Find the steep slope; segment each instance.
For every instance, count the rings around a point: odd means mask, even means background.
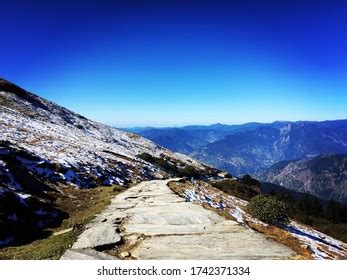
[[[69,186],[81,188],[89,188],[98,185],[126,185],[132,182],[158,178],[166,178],[176,175],[169,173],[160,166],[141,159],[139,155],[148,154],[155,158],[161,158],[178,170],[188,167],[203,174],[211,171],[211,169],[186,156],[174,153],[152,142],[137,135],[123,131],[89,120],[84,117],[26,91],[7,81],[0,79],[0,228],[0,247],[13,243],[24,229],[28,234],[31,230],[42,230],[55,224],[64,218],[64,213],[60,213],[55,206],[55,198],[51,193],[63,193],[62,186]]]
[[[285,161],[277,163],[269,168],[258,177],[262,180],[280,185],[291,190],[306,192],[326,200],[333,199],[347,204],[347,155],[336,154],[334,155],[323,155],[297,160]]]

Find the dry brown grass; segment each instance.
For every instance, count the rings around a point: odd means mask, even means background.
[[[142,137],[137,134],[131,133],[129,131],[128,135],[130,139],[132,139],[137,140],[141,138]]]
[[[269,238],[294,250],[298,255],[293,258],[296,259],[303,259],[305,260],[312,259],[312,255],[311,257],[312,252],[308,249],[305,247],[303,247],[299,241],[289,233],[277,227],[269,225],[270,226],[264,226],[259,224],[249,223],[248,222],[248,226],[254,230],[263,234],[268,238]]]

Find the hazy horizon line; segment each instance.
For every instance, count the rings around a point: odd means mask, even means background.
[[[220,122],[208,123],[197,123],[183,124],[169,125],[171,124],[165,125],[120,125],[110,125],[117,128],[133,128],[131,129],[140,128],[180,128],[192,126],[199,126],[206,127],[216,125],[238,126],[248,124],[254,123],[259,124],[264,124],[283,123],[287,122],[288,123],[309,122],[321,122],[338,121],[342,121],[347,120],[347,116],[346,118],[331,119],[315,120],[276,120],[267,122],[251,121],[239,123],[224,123]]]

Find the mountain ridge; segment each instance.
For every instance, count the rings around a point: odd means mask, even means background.
[[[251,174],[267,168],[279,161],[299,158],[309,155],[316,155],[324,153],[347,153],[347,119],[341,120],[316,122],[314,121],[299,121],[295,122],[281,121],[277,121],[269,124],[249,123],[236,127],[232,125],[228,131],[225,130],[225,125],[217,125],[218,129],[212,130],[209,125],[203,129],[194,127],[192,130],[185,128],[175,128],[176,134],[172,134],[170,128],[140,131],[138,133],[154,141],[175,151],[179,151],[218,168],[228,171],[235,175],[241,175],[247,173]],[[179,137],[177,132],[184,133],[186,138],[190,135],[190,139]],[[211,141],[206,141],[206,135],[210,134]],[[199,130],[207,133],[197,133]],[[189,148],[182,148],[187,144]],[[160,133],[161,137],[157,137]]]
[[[57,195],[65,196],[63,188],[92,188],[96,186],[124,186],[144,180],[171,178],[180,170],[197,171],[202,174],[214,172],[212,168],[184,155],[172,152],[138,135],[113,128],[90,120],[65,108],[29,92],[1,78],[0,83],[0,210],[0,247],[12,244],[22,238],[24,231],[29,236],[31,232],[42,231],[49,227],[53,227],[69,214],[59,210],[57,203]],[[153,158],[164,159],[170,165],[176,167],[169,170],[153,162],[143,160],[139,155],[148,154]]]
[[[334,200],[342,203],[347,204],[347,154],[323,154],[317,156],[300,159],[285,161],[277,163],[258,175],[258,179],[280,185],[288,189],[307,193],[314,195],[325,200]]]

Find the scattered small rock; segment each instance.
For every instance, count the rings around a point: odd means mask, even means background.
[[[66,229],[56,232],[53,233],[53,236],[55,236],[63,234],[69,232],[73,230],[73,228],[70,228]]]
[[[120,255],[119,253],[120,257],[125,258],[130,256],[130,253],[127,251],[123,251],[125,252],[121,252]]]

